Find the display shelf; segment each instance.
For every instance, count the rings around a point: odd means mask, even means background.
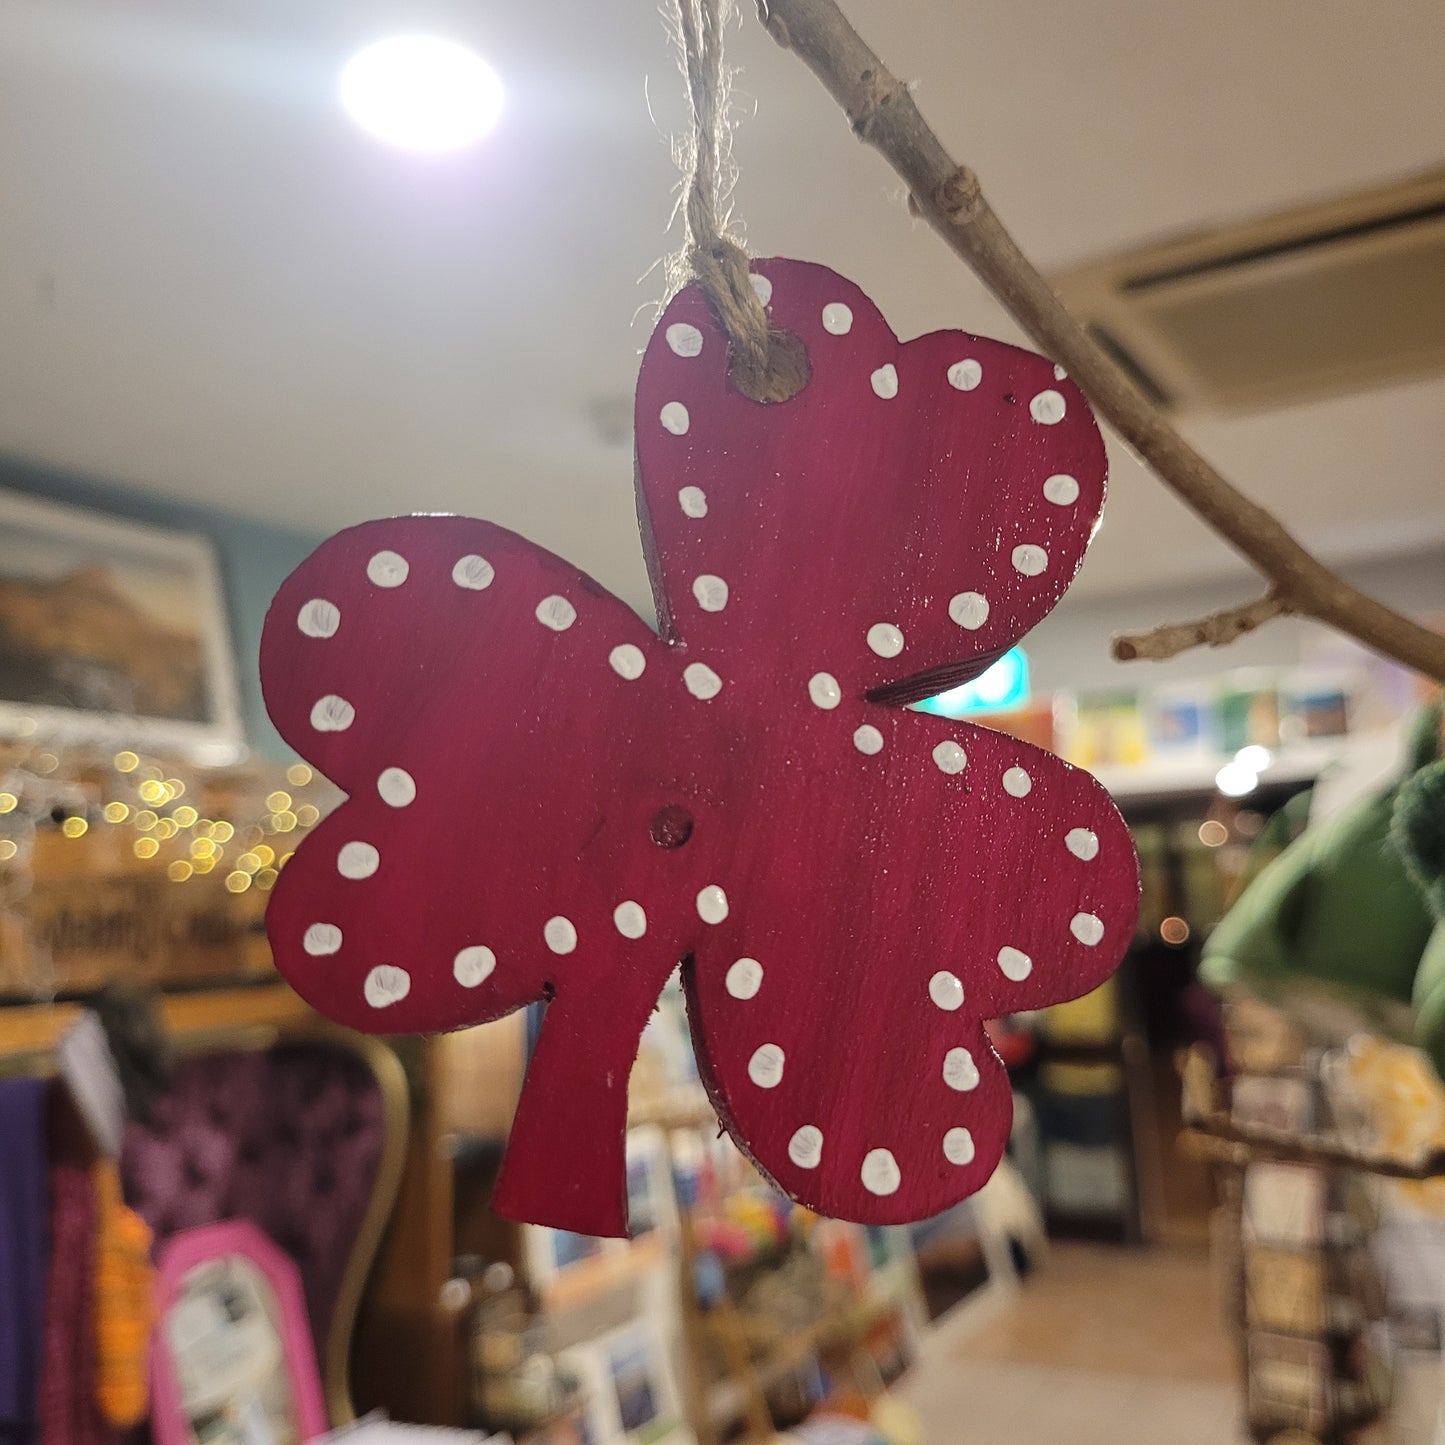
[[[1180,794],[1215,791],[1215,775],[1231,758],[1224,755],[1191,753],[1174,756],[1156,756],[1138,765],[1103,764],[1090,770],[1116,800],[1129,801]],[[1299,783],[1315,778],[1328,767],[1345,759],[1357,744],[1358,738],[1346,736],[1308,740],[1271,749],[1272,762],[1258,774],[1262,785]]]

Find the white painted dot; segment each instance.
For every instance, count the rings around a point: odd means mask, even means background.
[[[869,756],[878,754],[884,748],[884,738],[879,729],[870,724],[865,724],[856,729],[853,735],[853,742],[855,747],[859,752]]]
[[[497,959],[492,949],[483,945],[474,945],[462,948],[455,956],[453,966],[453,976],[460,985],[467,988],[479,987],[495,970]]]
[[[1025,576],[1037,576],[1046,569],[1048,560],[1047,553],[1044,548],[1034,544],[1023,544],[1014,548],[1012,555],[1012,564],[1015,570]]]
[[[1043,494],[1046,500],[1057,506],[1068,506],[1077,501],[1080,491],[1078,481],[1072,475],[1060,473],[1049,476],[1043,484]]]
[[[619,933],[626,938],[636,940],[644,936],[647,928],[647,921],[645,912],[641,905],[631,899],[619,904],[613,914],[614,923]]]
[[[694,697],[705,701],[717,696],[722,687],[722,680],[711,668],[701,663],[691,663],[684,670],[683,677],[686,688]]]
[[[1050,389],[1041,392],[1034,396],[1030,403],[1030,413],[1036,422],[1046,425],[1054,425],[1063,419],[1066,409],[1065,400],[1058,391]]]
[[[775,1088],[782,1080],[785,1062],[784,1050],[775,1043],[764,1043],[752,1054],[748,1066],[749,1077],[757,1086],[767,1089]]]
[[[410,975],[403,969],[390,965],[382,965],[372,969],[367,976],[364,987],[364,995],[367,1003],[373,1008],[380,1009],[390,1006],[406,998],[410,991],[411,983]]]
[[[646,657],[640,648],[633,644],[627,643],[613,648],[609,655],[609,664],[618,675],[627,680],[635,680],[643,674],[646,666]]]
[[[888,1149],[878,1148],[869,1151],[863,1161],[860,1173],[862,1182],[871,1193],[880,1196],[893,1195],[901,1185],[901,1173],[893,1155]]]
[[[717,885],[708,885],[698,892],[696,900],[697,911],[702,921],[712,925],[720,924],[727,918],[729,911],[728,899],[723,889]]]
[[[832,710],[839,706],[842,696],[840,687],[835,677],[827,672],[818,672],[811,677],[808,684],[809,696],[814,704],[823,710]]]
[[[566,916],[557,915],[548,919],[544,926],[544,940],[548,948],[555,954],[566,955],[574,951],[577,945],[578,937],[574,924]]]
[[[932,1001],[938,1008],[950,1012],[955,1011],[961,1007],[964,1001],[964,991],[963,984],[956,975],[947,971],[938,971],[929,980],[929,994]]]
[[[1031,974],[1033,965],[1030,956],[1015,947],[1005,946],[997,953],[997,963],[1002,973],[1013,982],[1020,982]]]
[[[1061,381],[1067,379],[1067,372],[1062,365],[1055,364],[1053,368],[1053,374],[1055,379]]]
[[[338,695],[330,694],[320,698],[313,706],[310,715],[311,726],[318,732],[340,732],[350,728],[355,719],[355,710],[351,703]]]
[[[745,1001],[754,998],[760,990],[764,972],[761,964],[756,959],[744,957],[739,959],[731,965],[726,975],[725,984],[730,995],[736,999]]]
[[[680,437],[689,431],[690,421],[688,410],[681,402],[672,401],[665,404],[660,411],[659,420],[666,431]]]
[[[367,565],[368,576],[373,583],[383,588],[394,588],[404,584],[409,574],[409,565],[405,558],[393,551],[383,550],[372,556]]]
[[[708,505],[705,493],[701,488],[694,486],[685,486],[678,491],[678,499],[681,510],[688,517],[699,520],[708,514]]]
[[[894,623],[879,622],[869,628],[867,635],[868,646],[877,655],[884,658],[895,658],[904,648],[904,638],[902,632]]]
[[[1075,914],[1070,923],[1070,932],[1084,945],[1092,947],[1098,944],[1104,936],[1104,925],[1097,916],[1086,912]]]
[[[495,569],[487,559],[477,554],[468,554],[458,559],[451,572],[453,583],[466,590],[481,591],[489,587],[495,576]]]
[[[1012,796],[1016,798],[1022,798],[1028,795],[1032,787],[1032,781],[1030,775],[1022,767],[1014,766],[1005,771],[1002,780],[1004,789]]]
[[[391,767],[383,771],[378,777],[377,786],[378,792],[383,801],[393,808],[405,807],[411,804],[416,796],[416,785],[412,776],[406,771],[398,767]]]
[[[834,302],[824,306],[822,313],[822,323],[825,330],[833,335],[845,335],[851,330],[853,323],[853,312],[845,303]]]
[[[313,638],[328,639],[334,636],[339,627],[341,614],[339,608],[335,604],[324,598],[313,598],[298,611],[297,626],[302,633]]]
[[[1066,834],[1065,845],[1069,852],[1083,861],[1092,861],[1099,853],[1099,842],[1096,834],[1091,830],[1082,827],[1072,829]]]
[[[870,383],[876,395],[883,399],[891,399],[897,396],[898,388],[898,379],[896,369],[891,362],[875,370],[870,377]]]
[[[343,939],[342,931],[337,926],[327,923],[314,923],[307,928],[303,937],[303,946],[307,954],[313,956],[332,956],[340,950]]]
[[[976,1151],[971,1133],[966,1127],[952,1127],[945,1133],[943,1143],[943,1153],[948,1162],[956,1166],[965,1166],[973,1162]]]
[[[697,357],[703,348],[704,340],[703,335],[697,327],[687,323],[673,323],[666,328],[665,336],[668,346],[679,357],[688,358]]]
[[[558,632],[566,631],[575,621],[577,616],[575,608],[569,600],[561,595],[553,594],[543,599],[538,605],[535,612],[538,621],[548,628]]]
[[[955,1047],[948,1050],[943,1064],[943,1078],[948,1087],[960,1092],[968,1092],[974,1090],[980,1082],[980,1075],[976,1064],[968,1049],[961,1047]]]
[[[937,767],[945,774],[956,775],[964,769],[967,763],[966,751],[959,743],[950,739],[940,743],[933,749],[932,756]]]
[[[361,841],[351,841],[342,846],[338,853],[337,860],[338,871],[344,877],[355,880],[363,879],[371,876],[376,872],[379,865],[379,851],[374,845]]]
[[[694,581],[692,590],[700,608],[705,611],[715,613],[725,609],[729,597],[728,583],[722,578],[713,574],[700,574]]]
[[[749,278],[751,286],[762,305],[767,306],[771,303],[773,292],[773,287],[769,278],[761,274],[753,273]]]
[[[970,391],[978,387],[982,378],[982,369],[979,362],[972,358],[966,358],[952,364],[948,369],[947,378],[951,386],[962,391]]]
[[[823,1141],[822,1131],[816,1125],[804,1125],[794,1133],[789,1143],[788,1152],[790,1159],[797,1167],[810,1170],[816,1168],[821,1160]]]
[[[971,591],[957,594],[949,601],[949,615],[956,625],[967,630],[974,631],[982,627],[989,617],[990,607],[987,599],[980,593]]]

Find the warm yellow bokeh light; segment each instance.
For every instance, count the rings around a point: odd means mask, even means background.
[[[271,866],[275,861],[276,855],[274,850],[269,845],[259,844],[252,851],[262,866]]]
[[[255,884],[261,891],[269,891],[274,884],[278,876],[277,869],[267,867],[261,870],[255,876]]]
[[[133,851],[137,857],[145,859],[153,858],[159,850],[159,844],[154,838],[144,837],[137,840],[133,846]]]
[[[193,859],[193,867],[196,874],[201,875],[209,874],[215,867],[218,860],[212,856]]]
[[[297,818],[294,812],[286,810],[274,814],[271,818],[271,825],[275,831],[283,833],[293,831],[297,825]]]
[[[210,858],[218,851],[217,846],[213,840],[204,838],[197,838],[191,842],[190,851],[193,858]]]
[[[314,825],[318,820],[320,815],[319,810],[313,805],[307,804],[301,806],[295,810],[298,823],[300,826],[308,828]]]
[[[157,814],[150,810],[143,810],[136,813],[133,825],[140,831],[147,832],[155,828],[159,820]]]
[[[166,778],[164,784],[171,799],[183,797],[187,789],[185,783],[178,778]]]
[[[61,825],[61,831],[66,837],[74,839],[81,837],[88,831],[88,822],[84,817],[73,815],[65,818]]]
[[[12,839],[0,839],[0,862],[10,861],[15,858],[18,852],[18,845]]]
[[[287,792],[278,790],[269,794],[266,800],[266,808],[272,812],[282,812],[290,809],[292,805],[291,795]]]
[[[154,805],[164,803],[168,797],[167,790],[163,782],[157,779],[148,779],[139,784],[139,795],[144,802]]]
[[[174,822],[167,818],[162,818],[157,821],[154,830],[158,837],[165,839],[173,838],[178,830]]]
[[[304,787],[312,781],[313,773],[310,767],[301,763],[288,767],[286,775],[288,782],[297,787]]]
[[[243,893],[250,888],[252,880],[249,874],[239,871],[234,871],[227,876],[225,883],[227,890],[233,893]]]
[[[0,815],[7,814],[15,810],[18,805],[18,797],[12,792],[0,792]]]
[[[185,860],[176,860],[167,867],[167,875],[173,882],[184,882],[192,876],[193,870],[191,863]]]
[[[172,819],[182,828],[189,828],[196,824],[199,816],[196,809],[189,805],[183,805],[172,812]]]
[[[228,822],[223,820],[215,822],[212,828],[211,835],[218,843],[230,842],[235,835],[235,828]]]
[[[117,771],[124,773],[129,773],[133,771],[139,766],[140,760],[137,754],[128,750],[117,752],[113,760],[114,766]]]
[[[103,815],[106,821],[113,824],[118,824],[126,821],[130,815],[130,810],[127,804],[117,801],[111,801],[104,806]]]

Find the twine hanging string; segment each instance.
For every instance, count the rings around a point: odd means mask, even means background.
[[[735,388],[756,401],[784,401],[799,391],[810,375],[806,352],[798,338],[770,327],[764,304],[752,286],[747,253],[727,233],[726,197],[731,188],[732,170],[727,105],[729,78],[723,59],[723,33],[731,0],[676,0],[677,31],[691,114],[691,134],[679,157],[685,172],[684,216],[686,228],[686,267],[708,297],[730,342],[730,378]]]

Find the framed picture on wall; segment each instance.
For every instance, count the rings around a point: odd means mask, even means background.
[[[215,551],[205,536],[145,526],[82,509],[0,491],[0,736],[42,736],[63,741],[186,749],[202,762],[235,762],[243,742],[233,654]]]

